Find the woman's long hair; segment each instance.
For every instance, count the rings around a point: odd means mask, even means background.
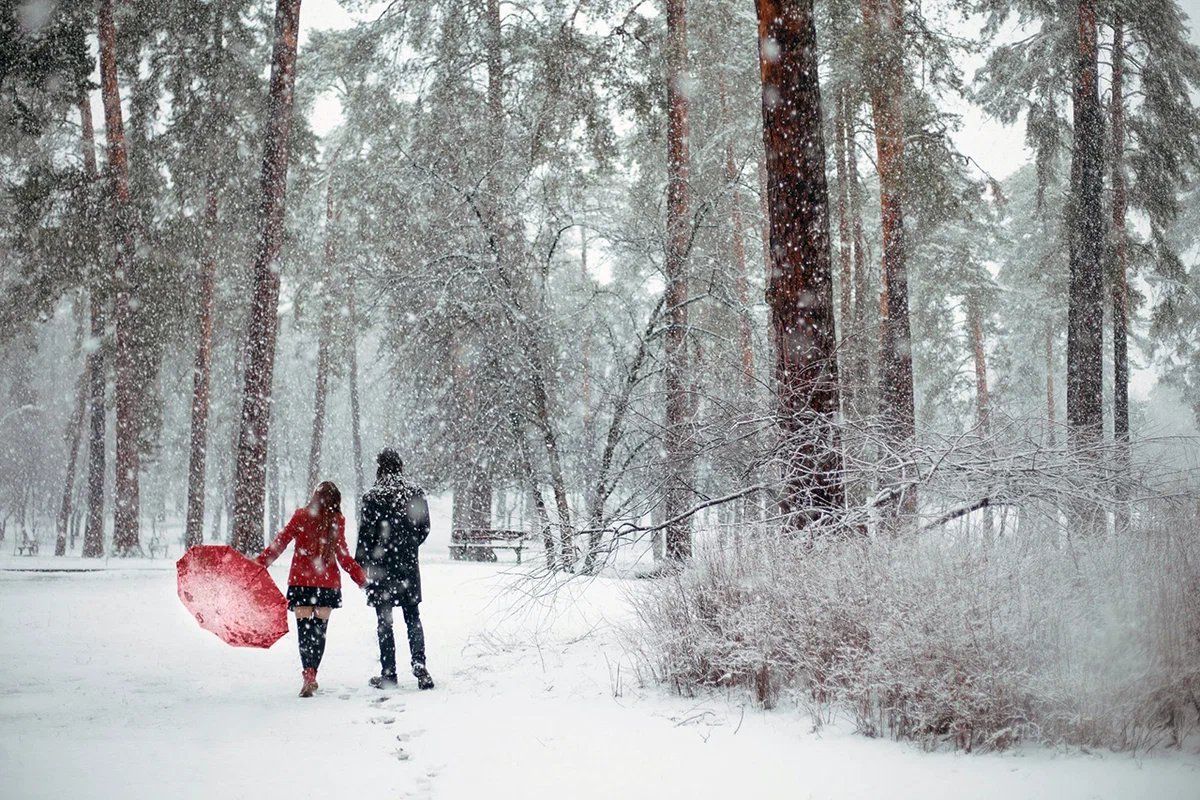
[[[317,486],[308,505],[309,512],[317,517],[318,527],[320,531],[319,546],[319,557],[328,564],[336,557],[338,526],[338,520],[341,514],[341,492],[332,481],[324,481]]]

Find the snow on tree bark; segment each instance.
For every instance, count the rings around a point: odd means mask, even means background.
[[[276,0],[275,35],[267,110],[266,138],[262,166],[260,206],[258,216],[259,236],[253,268],[254,285],[244,350],[245,362],[243,405],[238,438],[234,506],[233,546],[246,554],[262,549],[266,457],[270,420],[271,391],[278,327],[277,312],[280,282],[277,261],[282,242],[290,133],[291,129],[301,0]]]
[[[104,112],[115,243],[116,407],[116,453],[113,548],[116,554],[124,556],[139,552],[139,487],[140,389],[138,385],[136,317],[133,274],[136,255],[134,243],[127,154],[117,70],[116,33],[113,15],[113,0],[101,0],[98,10],[101,90]]]
[[[818,69],[818,55],[812,0],[757,0],[763,124],[769,192],[771,263],[767,295],[776,342],[776,375],[780,425],[785,438],[783,462],[785,485],[781,504],[788,528],[799,529],[844,505],[843,469],[836,424],[839,400],[832,276],[830,225]]]
[[[666,308],[668,325],[665,336],[665,368],[664,372],[665,410],[664,448],[665,454],[665,513],[668,520],[675,520],[666,527],[666,557],[679,562],[691,556],[691,520],[684,517],[691,494],[693,456],[691,452],[690,423],[692,403],[688,396],[687,370],[688,285],[687,262],[690,236],[689,223],[689,169],[687,73],[688,65],[685,0],[666,0],[667,183],[666,251],[664,260]]]

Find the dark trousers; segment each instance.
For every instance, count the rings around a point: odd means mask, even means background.
[[[389,677],[397,676],[396,663],[395,640],[393,628],[393,606],[376,606],[377,620],[377,632],[379,644],[381,669],[382,675]],[[425,664],[425,646],[422,622],[419,615],[419,605],[401,606],[406,627],[412,664]]]

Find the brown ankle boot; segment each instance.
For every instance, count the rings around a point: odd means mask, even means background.
[[[299,696],[303,698],[312,697],[319,687],[316,678],[316,670],[311,668],[303,670],[303,678],[304,682],[301,690]]]

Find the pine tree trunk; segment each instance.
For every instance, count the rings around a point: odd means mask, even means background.
[[[976,382],[977,423],[980,434],[987,447],[990,431],[990,393],[988,384],[982,310],[980,309],[978,297],[969,292],[966,298],[969,331]],[[994,527],[992,508],[990,504],[983,509],[984,534],[989,542],[992,538]]]
[[[1053,343],[1053,325],[1048,321],[1045,326],[1044,341],[1048,431],[1047,444],[1050,449],[1056,448],[1056,404],[1054,374]]]
[[[847,99],[845,108],[847,176],[850,205],[850,216],[853,256],[853,271],[854,297],[852,331],[861,338],[867,329],[866,321],[870,293],[865,241],[862,223],[862,193],[857,164],[857,144],[855,128],[856,112]],[[855,398],[860,412],[871,402],[869,395],[871,364],[868,351],[862,340],[851,344],[853,368],[850,373],[855,383]]]
[[[1125,483],[1130,473],[1129,387],[1129,369],[1127,347],[1129,316],[1128,300],[1127,206],[1127,191],[1123,160],[1125,139],[1124,98],[1124,64],[1125,52],[1123,22],[1119,14],[1113,23],[1111,82],[1112,200],[1112,219],[1114,243],[1114,272],[1111,287],[1112,297],[1113,351],[1114,376],[1113,391],[1113,433],[1119,472],[1118,495],[1122,499],[1128,494]],[[1116,513],[1117,531],[1127,529],[1129,522],[1129,510],[1121,504]]]
[[[776,370],[780,423],[786,442],[782,509],[788,529],[797,530],[844,506],[843,468],[835,419],[839,406],[829,212],[813,0],[757,0],[762,84],[763,133],[767,164],[770,217],[771,267],[767,295],[777,345]]]
[[[311,444],[308,466],[308,492],[313,492],[319,480],[322,443],[326,420],[326,403],[328,391],[334,298],[331,291],[333,283],[333,265],[335,257],[334,229],[335,225],[335,207],[333,187],[333,172],[331,166],[327,185],[326,220],[321,306],[318,339],[318,354],[315,384],[314,415]]]
[[[982,435],[986,436],[990,428],[990,395],[988,384],[982,314],[977,297],[969,293],[966,300],[969,329],[976,381],[977,423]]]
[[[835,172],[837,184],[837,200],[840,276],[839,320],[841,366],[842,400],[847,410],[853,402],[853,396],[858,376],[851,366],[852,360],[849,356],[852,346],[851,340],[856,329],[853,323],[853,269],[852,258],[853,244],[851,239],[849,213],[847,134],[847,104],[845,88],[838,91],[835,102]]]
[[[666,0],[667,128],[667,205],[665,269],[668,326],[665,337],[665,428],[664,435],[666,492],[665,513],[668,520],[675,520],[666,527],[666,554],[668,559],[681,562],[691,555],[691,520],[677,518],[686,512],[689,501],[693,459],[689,434],[691,402],[688,396],[687,362],[688,294],[687,260],[689,244],[689,192],[688,101],[684,84],[688,67],[685,0]]]
[[[1103,125],[1098,90],[1097,65],[1097,0],[1078,0],[1078,34],[1073,97],[1074,135],[1071,172],[1070,265],[1067,359],[1067,420],[1072,445],[1076,452],[1087,451],[1100,441],[1103,419],[1102,395],[1103,285],[1102,275],[1104,238],[1102,195],[1103,147]]]
[[[139,469],[140,411],[137,360],[138,347],[135,314],[131,294],[136,285],[133,275],[135,258],[127,156],[117,72],[116,35],[113,13],[113,0],[101,0],[98,9],[101,88],[105,117],[108,164],[115,231],[116,341],[116,461],[113,548],[117,555],[125,556],[140,553],[139,530]]]
[[[72,511],[71,504],[77,470],[77,466],[90,383],[86,359],[85,366],[79,378],[76,407],[67,431],[68,455],[66,474],[57,523],[55,555],[62,556],[66,555],[68,531]]]
[[[745,232],[733,137],[726,136],[725,145],[725,179],[729,192],[731,235],[730,240],[731,256],[735,272],[735,290],[739,308],[738,317],[739,345],[744,384],[748,392],[754,386],[755,374],[747,263],[745,249]],[[728,108],[727,86],[723,72],[719,79],[720,112],[722,129],[728,129],[731,123]]]
[[[903,203],[904,177],[903,171],[905,128],[903,114],[905,81],[903,59],[903,8],[901,0],[862,0],[862,14],[867,31],[874,46],[870,58],[873,76],[869,89],[874,124],[880,189],[883,250],[881,282],[883,286],[881,329],[880,382],[881,415],[894,457],[906,464],[915,436],[915,407],[908,297]],[[902,487],[901,504],[890,506],[890,512],[916,513],[916,493],[912,487]],[[891,480],[903,484],[910,476],[908,467],[901,467]]]
[[[203,532],[206,484],[208,421],[210,401],[212,348],[216,261],[215,253],[218,216],[218,198],[212,176],[210,177],[206,197],[204,225],[207,239],[200,269],[200,303],[197,334],[197,346],[193,376],[193,393],[191,413],[191,429],[185,537],[185,547],[190,548],[203,544]]]
[[[89,427],[88,475],[87,482],[87,511],[82,555],[86,557],[101,557],[104,553],[104,493],[106,458],[106,418],[105,397],[106,381],[104,361],[105,309],[105,292],[101,290],[102,271],[95,270],[89,281],[90,347],[86,358],[89,389],[88,405]],[[85,91],[79,100],[84,170],[89,183],[94,187],[98,179],[93,122],[89,97]]]
[[[854,283],[853,260],[853,245],[850,234],[850,188],[847,177],[846,130],[846,90],[841,88],[835,98],[834,127],[834,172],[838,181],[838,255],[840,263],[839,282],[840,295],[838,304],[840,313],[838,320],[841,337],[840,349],[842,354],[848,353],[848,344],[853,328],[854,309],[853,305]],[[846,403],[850,402],[850,388],[854,379],[849,368],[841,370],[842,394]]]
[[[278,434],[268,443],[267,466],[267,522],[269,531],[279,531],[283,527],[285,516],[283,493],[281,487],[281,481],[279,455],[280,444]]]
[[[270,420],[271,391],[278,325],[277,313],[280,281],[276,266],[283,236],[289,141],[292,122],[297,46],[301,0],[276,0],[275,35],[267,112],[267,127],[262,169],[260,206],[258,215],[259,237],[253,270],[254,289],[244,351],[246,360],[243,401],[237,451],[237,475],[235,484],[233,546],[244,553],[255,553],[263,547],[265,468]]]
[[[365,491],[364,460],[361,433],[361,417],[358,366],[356,332],[358,323],[355,282],[353,271],[348,273],[346,286],[349,323],[348,330],[348,359],[352,444],[355,467],[356,502],[361,499]]]
[[[592,383],[594,336],[593,326],[589,317],[582,334],[581,352],[582,356],[581,373],[581,402],[583,417],[583,440],[586,482],[590,484],[592,472],[591,465],[595,453],[596,437],[595,411],[592,406]],[[580,230],[581,278],[586,286],[589,279],[588,264],[588,243],[586,229],[581,225]]]

